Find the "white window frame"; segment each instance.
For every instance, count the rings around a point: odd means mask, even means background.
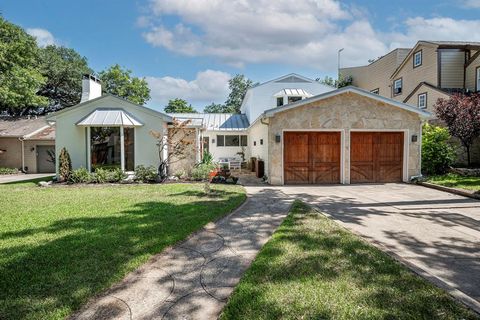
[[[426,109],[427,107],[427,93],[420,93],[422,94],[418,94],[417,100],[417,104],[418,108],[422,109]],[[422,97],[424,98],[423,101],[424,102],[423,107],[420,102]]]
[[[476,91],[480,91],[480,66],[476,68]]]
[[[396,95],[401,95],[403,92],[403,78],[399,78],[399,79],[394,80],[393,91],[393,93],[396,97]],[[397,87],[397,83],[400,83],[400,86]],[[397,92],[397,88],[401,89]]]
[[[218,134],[216,135],[216,139],[217,143],[216,146],[220,148],[226,147],[247,147],[248,145],[248,135],[246,134],[237,134],[239,135],[231,134]],[[227,146],[226,141],[226,137],[229,136],[234,136],[238,137],[239,144],[234,146],[229,145]],[[242,136],[246,136],[247,141],[247,145],[246,146],[242,146]],[[218,145],[219,137],[219,136],[223,136],[223,145]]]
[[[423,62],[423,57],[422,50],[415,52],[413,58],[413,67],[415,68],[421,66]],[[417,63],[417,57],[419,57],[419,61]]]
[[[372,90],[369,92],[375,94],[379,95],[379,88],[377,88]]]

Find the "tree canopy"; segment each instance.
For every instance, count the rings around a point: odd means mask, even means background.
[[[73,49],[60,46],[51,45],[40,49],[40,71],[46,79],[46,81],[39,90],[39,94],[49,99],[49,104],[45,111],[53,111],[78,104],[80,100],[81,96],[82,87],[81,83],[83,74],[89,74],[93,72],[88,66],[87,59],[79,54]]]
[[[341,75],[340,74],[340,79],[336,80],[329,76],[326,76],[322,79],[318,78],[315,80],[322,84],[330,86],[336,88],[340,88],[352,85],[354,79],[350,76],[345,77]]]
[[[226,113],[229,111],[226,111],[226,106],[222,104],[218,104],[212,103],[209,105],[204,107],[204,112],[207,113]]]
[[[38,68],[39,64],[39,49],[34,38],[26,33],[23,29],[11,23],[0,17],[0,112],[6,112],[12,115],[21,115],[33,107],[42,106],[47,105],[47,99],[37,94],[40,87],[45,83],[45,79],[40,72]]]
[[[178,98],[177,98],[169,100],[167,107],[165,105],[164,111],[168,113],[197,113],[197,111],[185,100]]]
[[[102,87],[105,92],[124,98],[136,104],[143,105],[150,99],[150,90],[147,82],[144,78],[134,77],[131,70],[123,69],[119,64],[115,64],[107,69],[100,72],[99,76],[102,83]]]
[[[248,89],[253,86],[253,82],[242,74],[238,74],[229,80],[229,85],[230,93],[225,103],[225,112],[240,113],[240,107]]]

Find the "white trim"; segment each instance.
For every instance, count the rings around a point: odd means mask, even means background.
[[[477,91],[480,91],[480,68],[477,67],[476,70],[476,87],[475,87]]]
[[[414,67],[417,67],[422,65],[423,61],[423,55],[421,50],[416,52],[413,55],[413,63]],[[418,54],[420,58],[418,63],[417,64],[416,59]]]
[[[30,133],[23,136],[22,138],[28,140],[28,138],[29,138],[34,135],[41,132],[46,129],[52,127],[49,125],[45,125],[45,126],[38,129]],[[43,139],[38,139],[41,140],[45,140]]]
[[[402,170],[403,182],[409,182],[408,176],[408,172],[409,168],[408,164],[409,156],[409,152],[410,138],[409,129],[350,129],[350,151],[351,149],[351,132],[404,132],[404,139],[403,162],[403,166]],[[351,161],[350,160],[348,166],[349,174],[351,171]],[[350,184],[350,180],[349,178],[348,184]],[[350,178],[350,173],[349,176]]]
[[[284,133],[287,132],[340,132],[341,134],[340,141],[341,139],[340,152],[340,179],[338,183],[342,184],[346,184],[345,175],[345,143],[346,129],[336,129],[320,128],[318,129],[282,129],[281,142],[281,155],[282,159],[281,164],[281,184],[285,186],[284,177],[284,142],[285,144]]]
[[[426,109],[427,107],[427,93],[425,92],[426,93],[421,93],[417,95],[417,106],[421,109]],[[420,99],[423,95],[424,99],[424,104],[422,107],[420,104]]]
[[[87,143],[86,142],[87,148],[87,169],[90,173],[92,169],[91,166],[91,127],[86,127]]]
[[[120,142],[121,160],[120,158],[121,169],[124,173],[125,170],[125,145],[124,130],[124,126],[120,126]]]

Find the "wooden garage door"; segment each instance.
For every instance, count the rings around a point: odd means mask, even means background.
[[[351,183],[400,182],[403,176],[403,157],[404,135],[402,132],[351,132],[351,154],[350,177]]]
[[[339,132],[285,132],[284,137],[284,184],[319,184],[340,183],[340,151],[341,145]]]

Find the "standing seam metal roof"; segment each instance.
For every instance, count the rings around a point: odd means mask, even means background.
[[[180,120],[185,119],[191,119],[193,124],[202,125],[206,130],[225,131],[239,131],[246,130],[250,125],[248,120],[245,114],[221,113],[170,113],[169,116],[176,118]]]

